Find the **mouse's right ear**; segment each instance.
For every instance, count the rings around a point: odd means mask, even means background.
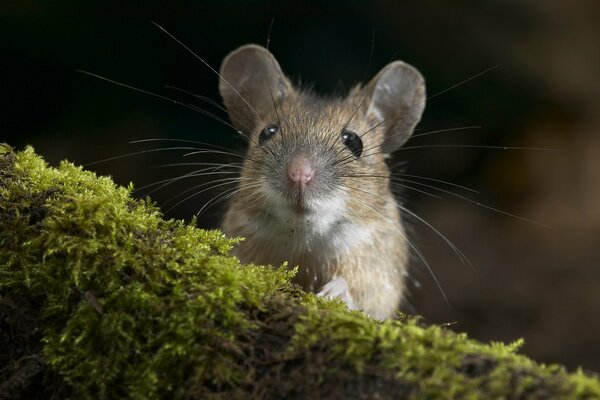
[[[223,60],[220,70],[219,90],[229,114],[231,120],[235,127],[247,133],[261,123],[264,116],[271,111],[282,98],[289,95],[294,91],[290,82],[283,73],[276,59],[268,50],[261,46],[253,44],[248,44],[233,51]]]

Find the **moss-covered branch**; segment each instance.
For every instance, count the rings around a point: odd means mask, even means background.
[[[16,153],[6,145],[0,146],[0,398],[211,398],[483,398],[600,398],[600,381],[581,372],[569,374],[560,366],[542,366],[515,352],[518,345],[482,344],[437,326],[422,327],[417,320],[404,317],[380,323],[347,309],[339,302],[326,302],[289,284],[290,271],[242,264],[227,254],[233,242],[217,231],[205,231],[180,221],[165,221],[157,208],[148,201],[132,200],[130,188],[117,187],[109,178],[98,177],[66,162],[52,169],[30,149]]]

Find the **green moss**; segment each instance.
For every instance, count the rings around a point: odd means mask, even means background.
[[[117,187],[112,181],[65,162],[52,169],[30,148],[16,154],[4,144],[0,148],[0,366],[0,396],[74,398],[258,398],[315,397],[390,398],[600,398],[600,382],[580,371],[569,374],[560,366],[542,366],[517,353],[520,342],[510,345],[480,343],[437,326],[423,327],[417,319],[401,316],[396,320],[379,323],[336,302],[327,302],[290,284],[293,273],[286,269],[241,264],[228,253],[236,240],[225,238],[220,232],[200,230],[181,221],[165,220],[150,200],[133,200],[130,188]]]

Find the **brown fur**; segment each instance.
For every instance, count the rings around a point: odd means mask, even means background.
[[[232,120],[249,139],[249,146],[240,181],[239,190],[232,199],[221,228],[226,234],[246,238],[234,251],[241,261],[278,266],[287,261],[289,266],[299,266],[296,282],[307,290],[318,292],[334,278],[342,278],[347,287],[347,294],[335,292],[352,307],[361,309],[374,317],[382,319],[392,316],[402,300],[409,250],[409,244],[394,197],[390,191],[389,172],[385,159],[389,152],[385,146],[404,141],[399,136],[409,137],[416,122],[404,121],[397,114],[405,107],[405,115],[413,112],[404,102],[390,112],[376,102],[388,95],[389,86],[379,87],[383,70],[366,88],[355,87],[346,98],[324,100],[309,93],[296,90],[283,75],[274,58],[263,48],[247,46],[235,51],[225,60],[222,69],[221,91]],[[297,153],[306,156],[315,165],[316,173],[314,185],[301,195],[289,187],[286,180],[286,165]],[[357,159],[339,138],[343,127],[361,136],[363,147],[362,155]],[[277,124],[279,132],[266,143],[258,144],[260,132],[269,124]],[[260,83],[261,76],[265,84],[247,83],[242,61],[256,66],[252,73]],[[309,212],[298,213],[293,210],[296,200]],[[244,51],[250,52],[250,59],[235,56]],[[388,122],[382,121],[382,113],[391,118]],[[228,65],[233,65],[234,71],[228,70]],[[424,87],[418,94],[424,96]]]

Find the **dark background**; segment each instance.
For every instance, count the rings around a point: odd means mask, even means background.
[[[600,105],[600,6],[596,0],[557,1],[515,0],[442,2],[430,0],[417,2],[396,1],[299,3],[281,2],[130,2],[126,5],[108,2],[3,2],[0,8],[0,139],[20,149],[29,143],[53,165],[66,158],[80,165],[132,152],[182,144],[165,142],[129,144],[136,139],[171,138],[198,140],[242,150],[244,144],[228,127],[190,110],[75,72],[79,68],[223,114],[218,109],[165,87],[171,84],[218,101],[217,76],[149,22],[157,21],[217,69],[227,52],[250,41],[264,45],[273,19],[270,48],[292,79],[313,85],[318,93],[343,93],[354,84],[369,78],[392,59],[402,59],[418,67],[426,78],[429,95],[435,95],[492,67],[496,68],[429,100],[419,132],[476,125],[482,128],[445,132],[412,139],[406,146],[437,144],[544,147],[556,151],[441,147],[399,150],[396,159],[408,162],[406,172],[473,187],[477,194],[429,181],[436,186],[473,199],[474,204],[434,189],[420,187],[443,197],[437,198],[410,191],[404,193],[408,206],[453,241],[468,256],[473,268],[462,264],[446,244],[433,231],[417,221],[411,222],[412,232],[449,298],[449,307],[423,265],[414,260],[411,293],[406,309],[436,323],[453,323],[452,328],[484,341],[526,339],[523,351],[541,361],[600,371]],[[137,187],[190,171],[184,168],[155,168],[161,164],[180,161],[184,151],[164,150],[86,166],[121,183],[134,182]],[[168,216],[188,219],[213,195],[195,197],[168,212]],[[168,200],[196,182],[187,181],[152,194],[160,205],[172,205],[178,200]],[[201,215],[200,226],[215,226],[222,208],[216,207]],[[478,202],[550,226],[540,226],[477,206]]]

